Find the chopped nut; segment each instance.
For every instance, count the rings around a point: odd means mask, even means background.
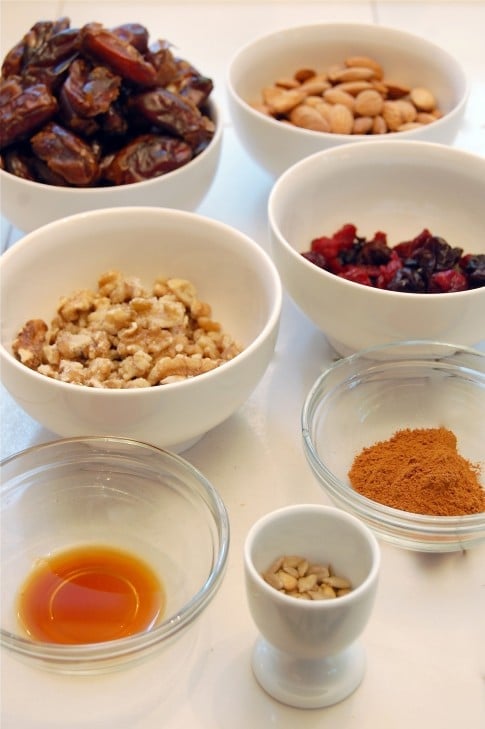
[[[210,305],[198,300],[195,287],[187,280],[175,278],[155,281],[152,292],[145,290],[140,281],[133,277],[123,277],[119,272],[107,272],[98,279],[98,292],[83,290],[62,298],[50,328],[41,320],[28,320],[12,344],[14,355],[26,365],[49,377],[76,384],[114,389],[152,386],[189,378],[208,371],[233,358],[241,351],[241,347],[212,319]]]
[[[318,600],[333,599],[349,593],[352,590],[350,580],[332,573],[330,566],[316,563],[310,563],[307,559],[297,555],[279,556],[262,575],[263,579],[273,588],[291,597],[309,600]]]

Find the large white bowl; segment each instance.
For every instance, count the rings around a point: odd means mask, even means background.
[[[383,65],[385,77],[412,86],[427,87],[433,92],[444,115],[441,119],[428,125],[398,133],[400,138],[431,141],[448,144],[453,142],[462,122],[468,97],[468,83],[462,65],[446,51],[424,38],[392,28],[368,24],[336,23],[324,23],[283,29],[258,38],[237,51],[230,62],[227,79],[228,101],[234,126],[243,145],[252,158],[271,174],[276,176],[299,160],[318,151],[350,142],[371,139],[378,142],[395,138],[396,134],[368,135],[347,135],[311,131],[280,122],[254,109],[251,104],[261,100],[261,92],[264,87],[273,85],[277,79],[293,75],[297,69],[309,67],[322,72],[335,64],[341,64],[348,55],[363,55],[373,57]]]
[[[208,107],[210,115],[215,124],[215,133],[207,147],[197,156],[184,166],[153,179],[126,185],[107,187],[78,188],[56,186],[28,180],[18,177],[0,169],[1,203],[2,214],[16,227],[25,233],[30,232],[43,225],[63,217],[86,211],[116,207],[121,208],[136,205],[154,206],[192,211],[196,209],[210,189],[218,168],[222,146],[223,122],[220,110],[214,100],[209,100]]]
[[[370,237],[378,230],[387,232],[389,245],[412,238],[426,228],[469,253],[485,253],[485,158],[455,148],[429,143],[394,139],[383,146],[371,142],[340,146],[311,156],[294,165],[277,180],[270,194],[268,209],[273,256],[284,286],[296,304],[326,336],[337,351],[344,355],[372,346],[405,339],[430,339],[474,346],[485,338],[485,287],[454,293],[429,294],[405,293],[377,289],[347,280],[326,271],[305,259],[301,254],[309,249],[312,238],[332,234],[345,223],[355,223],[359,234]]]
[[[282,294],[279,276],[269,256],[250,238],[222,223],[185,211],[141,207],[93,211],[53,222],[24,237],[0,258],[2,335],[0,350],[1,375],[4,385],[21,407],[48,429],[61,436],[110,435],[127,437],[175,450],[182,450],[227,418],[245,401],[264,373],[272,357],[278,328]],[[149,287],[158,275],[185,278],[195,284],[199,298],[212,305],[213,316],[244,349],[238,356],[214,370],[180,382],[139,389],[110,390],[64,383],[33,371],[18,361],[12,353],[11,344],[18,330],[31,318],[40,318],[50,324],[60,297],[81,288],[95,288],[100,274],[113,269],[137,276]]]

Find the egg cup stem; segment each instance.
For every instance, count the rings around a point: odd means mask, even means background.
[[[306,659],[278,650],[263,638],[259,636],[253,648],[251,664],[256,680],[267,693],[280,702],[298,708],[320,708],[332,705],[348,697],[361,683],[365,670],[365,652],[358,640],[338,654]]]

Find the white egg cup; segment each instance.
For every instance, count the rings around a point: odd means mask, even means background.
[[[365,671],[365,652],[358,639],[367,623],[375,600],[380,562],[380,550],[376,539],[370,530],[355,517],[337,508],[311,504],[289,506],[269,513],[253,525],[246,538],[244,549],[244,562],[247,597],[251,615],[260,633],[252,653],[252,668],[257,681],[268,694],[283,703],[300,708],[315,708],[329,706],[346,698],[360,685]],[[353,590],[346,595],[331,599],[314,601],[300,600],[278,591],[263,579],[262,574],[276,558],[285,555],[300,555],[315,563],[330,564],[334,573],[351,580]]]

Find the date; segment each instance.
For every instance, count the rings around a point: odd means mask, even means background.
[[[104,170],[104,177],[116,185],[128,184],[145,180],[161,175],[185,165],[193,156],[191,147],[183,141],[167,136],[152,134],[148,134],[139,136],[119,151]]]
[[[98,173],[98,163],[92,148],[79,137],[55,123],[49,123],[31,139],[33,152],[45,162],[48,168],[70,185],[85,186],[92,184]]]

